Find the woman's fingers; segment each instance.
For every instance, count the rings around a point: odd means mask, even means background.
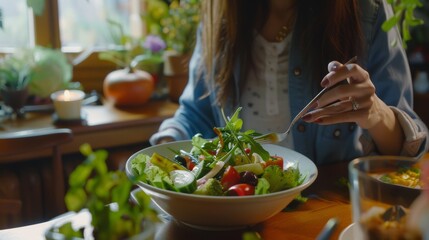
[[[335,61],[328,64],[328,69],[330,72],[322,79],[321,84],[322,87],[330,87],[343,80],[348,79],[350,83],[358,83],[370,80],[369,79],[369,74],[363,69],[358,65],[353,63],[349,64],[343,65]]]
[[[332,61],[328,66],[329,73],[321,80],[321,85],[325,87],[331,87],[342,81],[346,84],[339,84],[328,91],[318,100],[317,105],[314,109],[303,116],[303,120],[309,122],[313,122],[321,124],[329,124],[345,122],[356,122],[363,128],[373,125],[376,119],[373,115],[378,108],[376,102],[377,97],[375,93],[375,88],[369,76],[368,72],[356,64],[349,64],[343,65],[336,61]],[[347,78],[347,82],[343,81]]]
[[[354,122],[356,121],[356,117],[364,111],[369,107],[369,103],[363,99],[347,98],[349,99],[341,100],[321,108],[318,108],[305,114],[302,119],[308,122],[316,122],[320,123],[322,120],[324,124],[325,123],[336,123],[348,121]],[[359,111],[362,112],[357,114],[351,112],[355,112]]]

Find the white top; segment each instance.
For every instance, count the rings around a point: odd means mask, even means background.
[[[285,132],[291,120],[290,113],[288,86],[288,74],[289,52],[292,35],[291,33],[281,42],[269,42],[256,32],[255,40],[252,46],[252,53],[251,66],[248,71],[248,78],[243,89],[240,101],[242,108],[240,117],[243,119],[243,130],[248,130],[252,129],[262,134],[270,132]],[[278,144],[291,148],[293,147],[292,136],[290,132],[286,140]]]

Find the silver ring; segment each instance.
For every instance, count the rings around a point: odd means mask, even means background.
[[[359,104],[353,99],[351,99],[352,106],[352,110],[355,111],[357,111],[359,108]]]

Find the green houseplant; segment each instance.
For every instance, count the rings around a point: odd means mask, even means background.
[[[394,13],[394,15],[388,19],[383,23],[382,28],[384,31],[388,31],[396,25],[398,26],[402,36],[402,43],[405,48],[407,47],[407,42],[412,39],[410,32],[410,28],[420,25],[424,23],[422,19],[416,18],[414,14],[416,9],[423,6],[423,0],[387,0],[388,4],[392,6]],[[391,43],[393,44],[397,44],[397,40]]]
[[[45,235],[47,239],[81,239],[85,238],[104,239],[142,239],[143,234],[146,239],[153,239],[154,229],[154,225],[158,220],[156,213],[150,206],[150,198],[142,191],[138,191],[134,196],[138,204],[131,202],[130,197],[134,183],[129,179],[124,171],[118,170],[109,170],[106,164],[108,153],[104,150],[93,151],[89,144],[83,144],[80,148],[81,153],[86,156],[86,160],[76,167],[69,177],[69,188],[65,197],[65,202],[68,210],[74,212],[88,211],[91,217],[91,223],[78,229],[72,228],[72,222],[68,221],[63,222],[48,229]]]
[[[11,113],[19,117],[23,117],[24,113],[22,109],[25,104],[28,96],[28,92],[27,85],[28,87],[30,67],[24,60],[20,58],[15,55],[10,55],[3,58],[0,63],[0,94],[3,100],[5,105],[11,108]]]

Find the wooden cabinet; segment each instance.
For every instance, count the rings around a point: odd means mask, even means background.
[[[423,122],[429,127],[429,93],[423,94],[414,93],[414,108],[415,112],[419,115]]]

